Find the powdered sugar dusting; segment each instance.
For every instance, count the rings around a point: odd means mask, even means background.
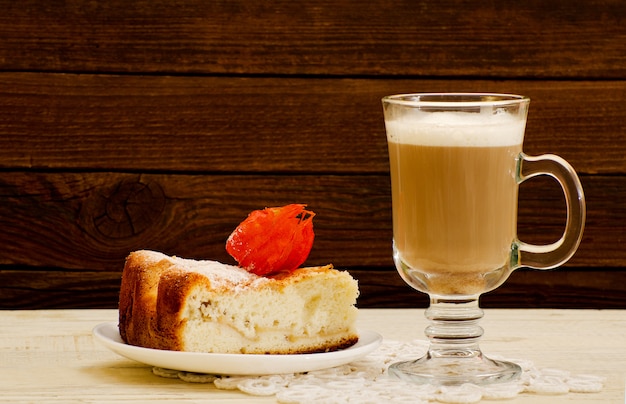
[[[268,281],[268,279],[261,277],[249,272],[242,268],[235,266],[222,263],[217,261],[205,260],[196,260],[177,257],[170,257],[165,256],[173,264],[183,270],[201,274],[208,278],[212,285],[219,287],[235,288],[253,283]]]

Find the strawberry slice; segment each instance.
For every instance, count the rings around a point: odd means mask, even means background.
[[[313,245],[314,236],[312,219],[316,215],[311,211],[305,210],[306,205],[300,204],[291,204],[281,207],[276,207],[253,211],[248,216],[231,234],[226,243],[226,250],[241,266],[250,272],[260,276],[270,275],[282,271],[292,271],[296,269],[306,260]]]

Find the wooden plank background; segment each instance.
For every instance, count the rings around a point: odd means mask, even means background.
[[[491,1],[301,1],[250,2],[244,1],[22,1],[0,0],[0,167],[0,308],[116,307],[123,259],[133,249],[148,248],[188,257],[232,261],[223,248],[228,235],[250,210],[293,202],[307,203],[315,212],[316,242],[307,264],[333,263],[360,279],[360,307],[416,307],[427,305],[427,298],[403,284],[391,262],[391,209],[388,161],[380,97],[391,93],[437,91],[485,91],[519,93],[532,98],[525,144],[527,154],[556,153],[572,163],[581,176],[588,203],[587,225],[580,249],[567,265],[552,271],[518,270],[503,287],[482,297],[485,307],[626,307],[626,129],[626,4],[620,0]],[[542,178],[523,183],[520,193],[520,239],[541,244],[559,238],[564,224],[564,201],[554,180]]]

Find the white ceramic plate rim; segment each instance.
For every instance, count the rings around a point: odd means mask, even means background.
[[[312,371],[338,366],[349,363],[363,357],[376,349],[382,342],[382,336],[376,332],[367,330],[359,331],[359,340],[355,345],[342,350],[325,353],[282,355],[230,354],[186,352],[151,349],[126,344],[120,337],[117,323],[109,322],[97,325],[93,330],[94,337],[110,350],[124,357],[149,365],[164,368],[191,372],[224,375],[259,375],[293,373]]]

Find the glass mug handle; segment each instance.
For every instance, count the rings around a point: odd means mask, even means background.
[[[567,208],[567,216],[565,229],[561,238],[552,244],[542,245],[529,244],[519,240],[514,241],[514,268],[525,267],[539,269],[549,269],[557,267],[570,259],[577,249],[582,238],[585,223],[586,211],[586,205],[582,186],[578,177],[572,166],[559,156],[549,154],[537,156],[531,156],[521,153],[518,160],[517,179],[518,184],[539,175],[548,175],[557,180],[563,189]]]

